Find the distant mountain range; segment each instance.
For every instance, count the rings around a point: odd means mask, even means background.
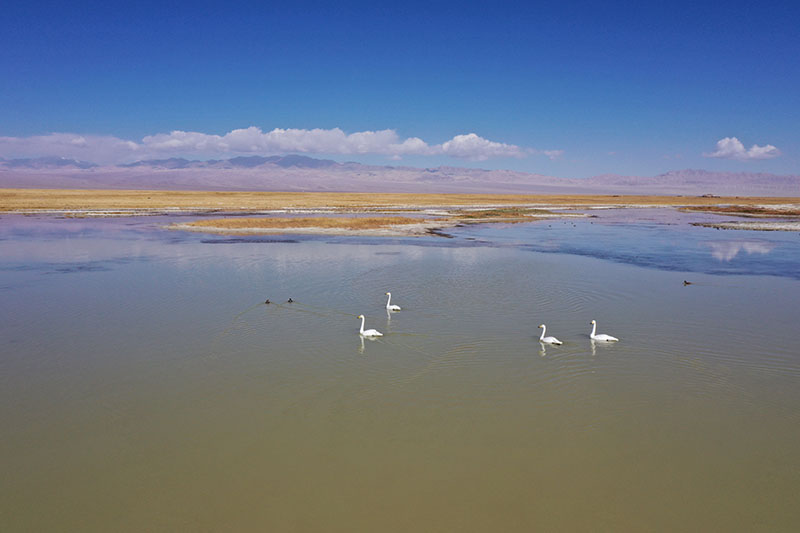
[[[93,163],[62,157],[42,157],[33,159],[15,159],[7,160],[0,157],[0,170],[5,169],[42,169],[69,168],[86,169],[99,166]]]
[[[138,167],[149,167],[163,169],[208,168],[220,169],[241,168],[253,168],[265,165],[273,165],[283,168],[327,168],[340,164],[332,160],[319,159],[298,155],[289,155],[285,156],[242,156],[224,160],[209,160],[203,161],[180,158],[172,158],[160,160],[149,160],[120,165],[127,168]]]
[[[738,196],[800,196],[800,176],[742,172],[734,173],[687,169],[646,177],[606,174],[584,179],[561,178],[523,172],[452,167],[420,168],[400,166],[380,166],[313,158],[301,155],[237,157],[223,160],[191,160],[180,158],[149,160],[114,166],[101,166],[90,162],[54,157],[27,159],[0,159],[0,187],[11,188],[170,189],[179,190],[230,190],[363,192],[474,193],[586,194],[666,194]]]

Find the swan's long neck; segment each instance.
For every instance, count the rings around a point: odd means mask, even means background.
[[[388,297],[387,303],[386,305],[387,309],[390,305],[391,299],[391,293],[387,293]]]
[[[364,318],[362,315],[361,320],[362,320],[360,328],[360,333],[364,333],[365,316]]]
[[[540,341],[544,339],[546,331],[546,326],[543,325],[542,328],[542,333],[540,337]]]
[[[596,332],[596,322],[592,324],[592,330],[590,336],[593,337],[595,336]]]

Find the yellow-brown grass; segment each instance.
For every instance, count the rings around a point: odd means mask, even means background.
[[[552,215],[557,214],[548,210],[516,207],[473,210],[460,212],[457,216],[458,219],[467,222],[479,222],[489,220],[500,220],[512,222],[515,221],[529,221],[531,216],[542,215]]]
[[[245,229],[249,230],[287,228],[320,228],[357,230],[386,228],[392,226],[424,223],[421,219],[406,217],[287,217],[243,218],[237,217],[234,218],[204,219],[188,223],[185,225],[200,228]]]
[[[164,191],[30,189],[0,189],[0,211],[31,210],[75,210],[160,209],[248,211],[269,209],[330,207],[353,211],[368,208],[390,208],[408,206],[530,205],[567,206],[604,205],[697,206],[737,203],[743,205],[768,205],[792,203],[800,204],[800,198],[717,198],[678,196],[523,195],[509,194],[410,194],[266,192]]]

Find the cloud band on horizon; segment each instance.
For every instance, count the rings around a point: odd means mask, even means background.
[[[366,131],[347,134],[339,128],[325,129],[286,129],[278,128],[265,132],[254,126],[242,129],[235,129],[223,135],[178,131],[145,136],[140,143],[111,136],[83,135],[71,133],[53,133],[46,135],[23,137],[0,137],[0,157],[23,157],[59,156],[86,160],[101,163],[117,163],[152,157],[176,156],[188,154],[211,156],[230,154],[260,154],[293,153],[354,155],[383,155],[396,160],[406,156],[444,156],[481,162],[492,158],[522,158],[535,154],[542,154],[553,160],[563,154],[563,150],[537,150],[488,140],[473,133],[458,135],[440,144],[429,144],[416,136],[401,140],[395,130]]]

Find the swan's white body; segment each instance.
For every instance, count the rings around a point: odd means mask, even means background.
[[[384,293],[388,296],[387,304],[386,305],[386,309],[392,311],[400,311],[401,307],[400,306],[391,304],[391,293],[389,292]]]
[[[552,336],[545,336],[546,330],[546,326],[543,324],[538,327],[543,330],[539,340],[543,343],[550,344],[559,345],[564,344],[559,340]]]
[[[366,337],[370,337],[383,336],[383,334],[378,331],[374,329],[364,330],[365,319],[364,315],[359,315],[358,318],[362,320],[359,334]]]
[[[620,340],[615,337],[605,334],[596,334],[596,320],[591,321],[592,326],[592,330],[590,334],[590,337],[592,340],[608,342],[615,342]]]

